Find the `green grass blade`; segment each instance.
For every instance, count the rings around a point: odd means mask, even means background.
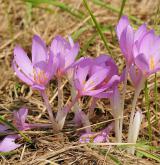
[[[24,0],[27,2],[32,3],[32,5],[36,7],[37,6],[41,4],[50,4],[60,8],[61,9],[68,12],[69,13],[74,16],[80,19],[82,19],[84,16],[84,14],[78,10],[76,9],[74,9],[63,3],[59,1],[55,0]]]
[[[108,4],[102,0],[93,0],[94,3],[98,5],[111,11],[116,13],[120,13],[120,10],[116,8],[109,4]],[[139,24],[144,24],[142,23],[144,22],[139,19],[133,16],[129,15],[128,17],[133,21],[137,22]]]
[[[4,117],[0,115],[0,122],[1,122],[5,124],[11,128],[11,129],[15,131],[19,134],[24,138],[26,142],[32,143],[32,142],[23,132],[18,130],[13,124],[5,119],[4,118]]]
[[[114,156],[110,154],[107,154],[108,157],[113,161],[115,161],[113,162],[117,165],[123,165],[121,161],[119,160]]]
[[[157,103],[158,99],[158,95],[157,82],[157,73],[155,73],[154,86],[154,96],[155,110],[155,115],[156,125],[158,125],[158,101]]]
[[[122,0],[121,8],[119,13],[118,20],[118,22],[121,17],[122,16],[125,5],[125,4],[127,0]]]
[[[137,149],[137,152],[142,155],[150,159],[157,160],[155,161],[160,162],[160,157],[154,154],[150,153],[146,151]]]
[[[91,26],[84,26],[86,27],[82,27],[80,28],[72,34],[72,38],[75,40],[77,40],[81,34],[88,30],[90,27]]]
[[[150,118],[151,118],[150,111],[150,105],[149,96],[148,83],[146,79],[145,88],[145,102],[147,113],[148,128],[149,137],[150,143],[152,139],[152,132]]]
[[[90,6],[89,8],[88,4],[86,0],[83,0],[84,5],[88,11],[93,21],[100,36],[102,40],[103,41],[106,48],[111,55],[111,52],[106,40],[106,38],[104,36],[103,32],[101,30],[100,26],[97,21],[95,17],[90,9]]]

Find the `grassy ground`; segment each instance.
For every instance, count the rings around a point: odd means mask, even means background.
[[[62,0],[57,2],[50,0],[28,0],[28,3],[20,0],[10,1],[12,0],[0,0],[0,64],[0,114],[7,118],[5,119],[10,119],[12,111],[18,109],[23,106],[27,107],[29,110],[28,122],[37,122],[48,123],[47,115],[40,96],[38,92],[32,91],[29,87],[25,85],[15,76],[11,67],[11,61],[13,57],[13,49],[16,44],[20,44],[30,55],[31,45],[31,39],[34,34],[39,34],[49,45],[54,36],[59,34],[65,37],[69,34],[80,43],[81,50],[79,56],[97,56],[103,53],[108,53],[104,43],[98,33],[95,26],[90,17],[81,0]],[[64,129],[62,133],[53,135],[50,129],[46,130],[42,130],[26,131],[26,134],[33,140],[34,145],[25,144],[24,140],[19,142],[24,144],[18,149],[9,153],[0,153],[0,164],[32,164],[36,165],[41,164],[78,164],[86,164],[97,165],[106,164],[110,165],[115,164],[153,165],[158,163],[155,159],[160,160],[160,152],[155,147],[160,146],[160,122],[155,125],[155,116],[160,117],[160,76],[157,74],[158,92],[158,102],[157,104],[159,112],[154,113],[155,108],[154,87],[154,76],[150,77],[149,84],[150,106],[152,130],[153,133],[151,142],[148,141],[148,123],[145,116],[142,124],[138,143],[142,145],[137,146],[137,156],[128,155],[125,151],[126,146],[116,146],[106,145],[102,146],[88,145],[84,145],[78,144],[79,133],[72,122],[73,114],[69,115]],[[115,34],[114,28],[117,23],[120,11],[122,1],[118,0],[89,0],[89,5],[94,14],[107,41],[111,52],[111,56],[115,59],[121,71],[124,66],[124,60],[121,54]],[[153,0],[128,0],[124,6],[124,14],[128,15],[132,24],[136,28],[145,21],[149,28],[154,28],[159,35],[160,33],[160,5],[159,0],[151,1]],[[97,130],[106,126],[112,118],[108,100],[97,101],[96,114],[94,119],[92,119],[92,124],[98,123],[102,121],[107,121],[103,124],[98,124],[92,128]],[[123,134],[123,141],[126,142],[128,125],[128,114],[129,114],[134,91],[129,81],[125,105],[125,118]],[[54,113],[57,109],[57,82],[53,80],[48,88],[48,92]],[[138,101],[138,107],[143,110],[144,116],[146,113],[144,96],[143,91]],[[81,100],[81,107],[87,111],[89,104],[89,98],[85,98]],[[68,83],[64,79],[64,84],[65,102],[69,99]],[[110,134],[110,142],[114,142],[114,133]]]

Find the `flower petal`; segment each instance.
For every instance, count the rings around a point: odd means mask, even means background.
[[[18,137],[19,139],[19,136],[17,135],[9,135],[5,137],[0,143],[0,152],[9,152],[16,149],[22,145],[20,144],[16,144],[15,141]]]
[[[119,41],[121,36],[121,35],[124,29],[129,25],[129,21],[127,16],[122,16],[119,21],[117,26],[116,27],[116,31]]]
[[[125,30],[124,29],[120,38],[120,45],[122,52],[126,59],[128,64],[130,65],[131,64],[133,60],[133,56],[132,52],[134,41],[134,32],[131,26],[129,25],[128,25]]]
[[[139,41],[137,42],[141,42],[142,39],[147,32],[147,29],[146,24],[142,24],[144,25],[141,25],[135,33],[134,40],[134,42]]]
[[[79,50],[79,46],[76,42],[76,45],[75,43],[73,48],[69,50],[68,48],[65,53],[66,54],[65,57],[65,70],[66,70],[74,63],[75,59],[78,54]]]
[[[33,80],[32,82],[31,77],[28,77],[18,69],[14,60],[13,59],[12,66],[17,76],[24,82],[29,85],[33,85]]]
[[[13,122],[15,123],[16,127],[17,127],[21,130],[25,130],[25,122],[27,117],[28,111],[28,109],[24,108],[19,109],[18,111],[14,111],[13,114]]]
[[[135,64],[131,65],[129,72],[131,80],[135,88],[136,87],[137,87],[143,75],[142,74],[141,70],[135,67],[137,66],[133,65]]]
[[[63,38],[60,36],[56,36],[53,40],[51,44],[51,51],[53,52],[54,56],[58,56],[56,55],[60,53],[63,55],[66,47],[69,47],[69,43]]]
[[[95,87],[99,84],[105,79],[107,74],[109,71],[108,69],[100,69],[102,70],[98,71],[89,78],[84,87],[84,90],[87,91],[88,91]]]
[[[25,75],[30,76],[33,74],[33,68],[30,60],[25,52],[21,47],[17,46],[16,46],[14,50],[14,60],[18,66],[23,72]]]
[[[149,73],[150,69],[149,68],[149,64],[144,54],[139,54],[135,59],[135,63],[140,70],[141,70],[143,74]]]
[[[47,54],[47,49],[45,44],[41,38],[38,36],[36,34],[33,38],[32,43],[32,62],[34,66],[35,64],[40,62],[41,61],[46,61],[48,57]]]
[[[153,54],[153,52],[152,52],[155,40],[155,38],[154,31],[152,30],[148,32],[143,38],[140,44],[140,48],[139,53],[142,53],[147,57],[145,58],[149,60],[150,56],[152,56]]]

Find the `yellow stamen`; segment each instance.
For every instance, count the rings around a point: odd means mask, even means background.
[[[41,71],[38,73],[37,74],[35,70],[33,70],[34,80],[38,83],[36,84],[41,84],[45,83],[45,82],[47,79],[47,77],[44,71]]]
[[[150,70],[153,70],[155,68],[155,64],[153,56],[152,55],[149,62]]]

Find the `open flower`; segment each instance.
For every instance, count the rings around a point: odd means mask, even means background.
[[[44,90],[46,86],[49,81],[53,76],[55,71],[56,65],[55,65],[52,52],[48,50],[44,42],[36,35],[33,37],[32,46],[32,60],[30,60],[26,53],[20,46],[16,46],[14,50],[13,68],[14,68],[16,75],[24,82],[32,87],[33,89]]]
[[[72,65],[74,63],[79,51],[79,47],[78,43],[74,43],[71,37],[68,37],[69,41],[69,42],[60,36],[56,36],[53,40],[51,44],[51,50],[56,58],[57,62],[57,67],[56,76],[62,76]]]
[[[128,65],[130,66],[133,62],[134,61],[133,52],[133,44],[136,42],[140,42],[145,34],[147,33],[147,29],[145,24],[141,25],[138,29],[137,31],[134,31],[130,24],[129,23],[128,17],[124,16],[122,16],[118,23],[116,27],[116,31],[118,38],[121,50],[126,60]]]
[[[135,62],[136,66],[140,69],[144,76],[147,77],[151,74],[152,74],[160,70],[160,37],[155,35],[154,31],[152,30],[148,32],[138,44],[137,41],[134,45],[134,54]]]
[[[114,83],[115,82],[119,80],[119,75],[114,75],[116,71],[117,72],[115,68],[114,67],[113,71],[111,65],[114,64],[110,62],[106,60],[107,61],[103,61],[107,58],[108,59],[109,57],[105,55],[106,56],[103,55],[96,59],[87,58],[81,61],[75,70],[74,79],[75,84],[75,88],[77,89],[80,96],[89,95],[87,96],[92,96],[100,98],[105,97],[107,97],[113,92],[109,91],[103,94],[102,92],[111,87]]]

